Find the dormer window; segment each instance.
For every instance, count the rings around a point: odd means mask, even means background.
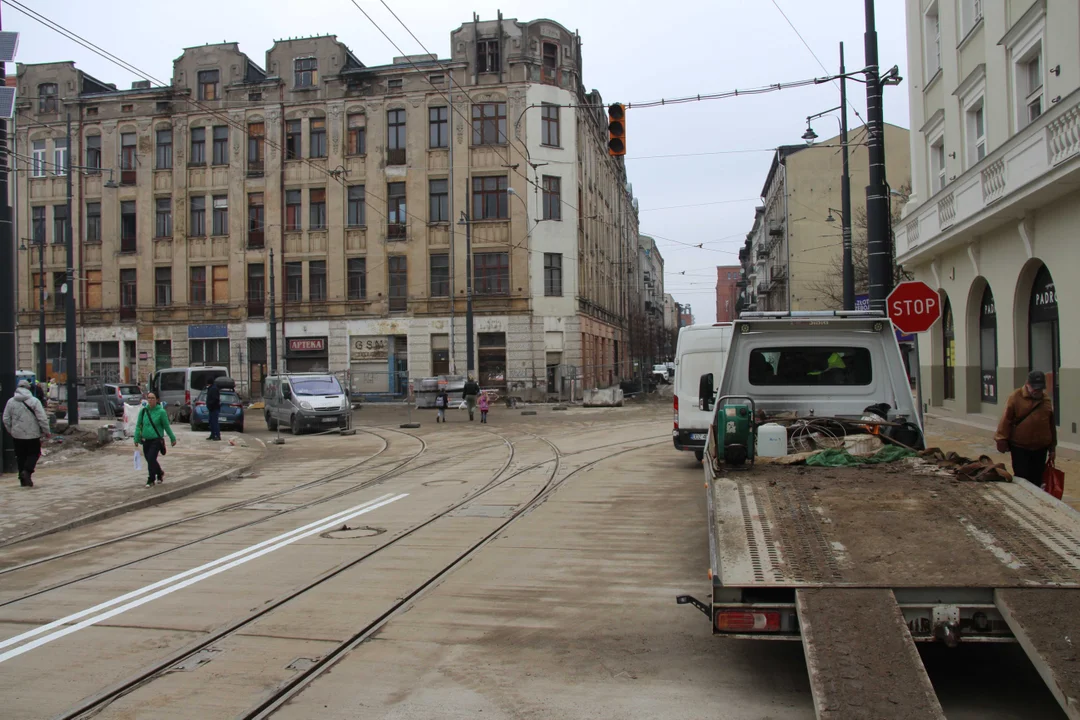
[[[499,47],[499,43],[497,39],[489,39],[477,41],[477,72],[481,73],[498,72],[500,68]]]
[[[308,58],[299,58],[294,61],[295,83],[295,88],[315,88],[318,84],[317,58],[310,57]]]
[[[39,107],[39,113],[54,113],[58,112],[58,85],[54,83],[46,83],[38,85]]]
[[[558,70],[558,45],[554,43],[544,42],[542,48],[542,78],[544,82],[556,82]]]
[[[215,100],[219,99],[219,85],[220,71],[215,69],[215,70],[198,71],[198,94],[200,100]]]

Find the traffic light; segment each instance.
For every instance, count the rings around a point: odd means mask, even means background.
[[[625,106],[619,103],[614,103],[608,107],[609,126],[608,124],[609,136],[608,148],[610,156],[624,156],[626,152],[625,133],[626,135],[625,122]]]

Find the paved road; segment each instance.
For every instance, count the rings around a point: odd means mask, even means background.
[[[602,411],[541,409],[535,417],[503,409],[487,427],[450,413],[452,422],[401,431],[399,410],[364,409],[358,435],[290,438],[270,448],[251,476],[171,502],[30,542],[0,548],[0,688],[5,718],[63,717],[91,708],[99,718],[243,718],[328,658],[336,661],[273,714],[282,718],[813,718],[802,648],[796,643],[720,642],[698,611],[673,603],[678,592],[707,596],[707,544],[700,468],[670,447],[670,414],[666,403]],[[1058,717],[1056,705],[1017,647],[923,648],[929,671],[950,718]]]

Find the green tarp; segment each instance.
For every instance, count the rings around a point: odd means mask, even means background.
[[[915,452],[898,446],[891,445],[884,447],[871,456],[867,457],[857,457],[842,449],[834,449],[824,450],[809,457],[806,461],[807,466],[836,467],[854,466],[865,464],[878,464],[889,463],[918,455]]]

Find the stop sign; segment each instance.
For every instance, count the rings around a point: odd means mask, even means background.
[[[941,303],[938,294],[925,283],[920,281],[906,281],[897,285],[887,298],[887,314],[897,329],[906,334],[925,332],[937,321],[941,314]]]

